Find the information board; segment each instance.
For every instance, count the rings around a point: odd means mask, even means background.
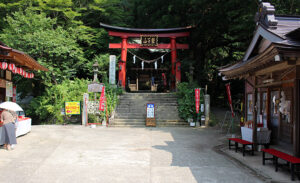
[[[12,82],[6,81],[6,96],[9,97],[13,97],[13,86]]]
[[[80,101],[74,101],[70,102],[65,102],[65,114],[68,115],[77,115],[81,114],[80,111]]]
[[[155,107],[154,103],[147,103],[147,118],[155,118]]]

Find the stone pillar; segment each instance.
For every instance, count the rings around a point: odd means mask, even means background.
[[[205,109],[205,126],[208,126],[209,125],[209,121],[210,117],[209,119],[210,109],[210,95],[206,94],[204,95]]]
[[[179,61],[177,62],[176,63],[176,85],[181,82],[181,62]]]
[[[83,96],[82,115],[82,125],[86,126],[88,123],[88,118],[87,107],[87,103],[89,99],[89,97],[88,93],[84,93]]]

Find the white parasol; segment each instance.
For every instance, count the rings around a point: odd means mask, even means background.
[[[17,103],[11,102],[7,101],[9,102],[4,102],[0,104],[0,108],[9,110],[14,111],[23,111],[23,110]]]

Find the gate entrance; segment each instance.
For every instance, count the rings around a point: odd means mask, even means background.
[[[166,49],[170,50],[171,54],[171,62],[170,85],[170,89],[173,90],[176,88],[176,83],[181,82],[181,64],[179,60],[177,60],[177,49],[189,49],[189,44],[181,44],[176,42],[176,39],[180,37],[188,37],[192,28],[191,26],[187,27],[174,28],[162,29],[147,29],[127,28],[108,25],[106,24],[100,23],[100,27],[102,27],[107,30],[110,36],[119,37],[122,39],[121,43],[109,43],[109,48],[114,49],[121,49],[121,58],[119,61],[119,70],[118,83],[125,89],[127,77],[126,74],[126,69],[127,53],[128,49]],[[140,43],[129,43],[128,40],[130,38],[139,38]],[[159,38],[169,39],[169,43],[159,43]],[[131,82],[131,78],[128,83],[129,89]],[[137,85],[139,84],[139,81],[135,81]]]

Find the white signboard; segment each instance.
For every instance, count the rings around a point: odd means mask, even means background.
[[[88,92],[101,92],[102,90],[103,84],[96,83],[92,83],[88,85]]]
[[[9,97],[13,97],[13,86],[12,82],[6,81],[6,96]]]
[[[115,84],[116,66],[115,68],[116,64],[116,56],[114,55],[110,55],[110,59],[109,74],[109,83],[114,85]]]
[[[152,103],[148,103],[147,106],[147,118],[154,118],[155,110],[154,104]]]

